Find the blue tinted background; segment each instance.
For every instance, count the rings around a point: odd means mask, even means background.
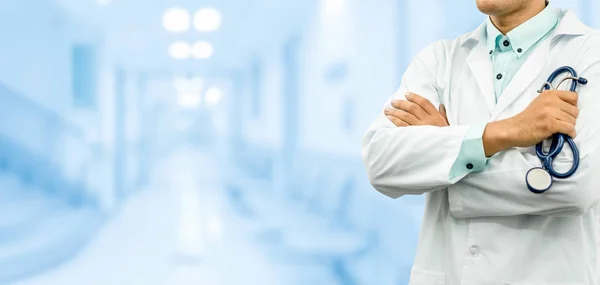
[[[125,284],[129,285],[256,284],[406,284],[415,250],[423,207],[423,197],[385,198],[369,185],[360,157],[360,140],[366,128],[398,86],[403,71],[416,52],[439,38],[452,38],[473,29],[484,20],[472,0],[365,1],[352,0],[4,0],[0,4],[0,284],[29,285]],[[187,23],[181,15],[163,23],[164,12],[176,6],[191,12],[210,6],[221,13],[218,30],[168,32],[167,26]],[[555,7],[570,7],[589,25],[600,28],[600,0],[552,1]],[[200,44],[190,56],[185,44],[204,40],[212,45],[212,53]],[[172,42],[185,42],[170,48]]]

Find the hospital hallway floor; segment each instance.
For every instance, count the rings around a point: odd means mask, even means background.
[[[142,285],[175,285],[208,284],[230,285],[247,284],[333,284],[319,266],[307,265],[285,265],[269,259],[256,244],[251,233],[252,225],[232,208],[223,185],[223,173],[226,167],[219,164],[219,159],[210,155],[211,151],[204,151],[189,147],[184,147],[168,156],[152,170],[147,186],[129,197],[107,221],[99,232],[79,254],[66,263],[31,278],[14,283],[14,285]],[[310,277],[319,280],[306,280]]]

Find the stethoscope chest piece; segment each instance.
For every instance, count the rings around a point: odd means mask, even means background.
[[[534,193],[542,193],[546,191],[551,188],[553,181],[552,177],[548,171],[542,168],[537,167],[529,170],[526,175],[526,179],[527,185],[530,191]]]

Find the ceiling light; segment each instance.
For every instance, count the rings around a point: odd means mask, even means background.
[[[194,14],[193,25],[196,30],[202,32],[211,32],[215,31],[220,27],[221,23],[221,16],[220,12],[213,8],[205,8],[197,10]]]
[[[163,13],[162,20],[163,27],[170,32],[183,32],[189,29],[191,24],[191,20],[190,13],[186,9],[180,8],[170,8]],[[104,1],[109,1],[107,0],[101,0]]]
[[[201,59],[206,59],[212,56],[213,52],[213,47],[210,43],[203,41],[199,41],[194,44],[192,48],[192,55],[194,58]]]
[[[177,59],[185,59],[189,57],[190,57],[192,48],[191,47],[188,43],[178,41],[180,42],[175,42],[170,45],[169,48],[169,54],[172,58]]]
[[[218,104],[223,96],[223,92],[220,88],[216,87],[212,87],[208,89],[207,90],[205,94],[205,99],[206,103],[210,105],[214,105]]]
[[[178,106],[189,109],[194,109],[199,107],[201,103],[201,96],[199,93],[189,92],[185,92],[183,93],[179,93],[177,99]]]

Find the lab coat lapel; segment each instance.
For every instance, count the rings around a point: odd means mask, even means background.
[[[549,52],[550,39],[549,39],[542,42],[538,47],[533,50],[531,55],[527,59],[506,87],[498,99],[496,107],[492,113],[492,120],[496,120],[501,113],[508,108],[533,84],[539,84],[541,88],[542,82],[536,81],[542,70],[544,70],[547,64],[547,59]]]
[[[491,113],[495,105],[494,84],[493,80],[494,76],[493,71],[493,64],[484,42],[480,41],[467,58],[467,63],[473,77],[481,92],[480,96],[483,96],[486,102],[489,112]]]

